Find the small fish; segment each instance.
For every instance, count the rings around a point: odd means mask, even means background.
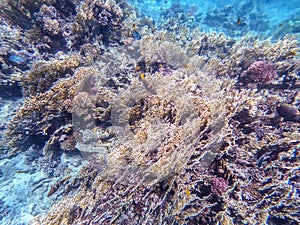
[[[285,55],[290,56],[296,56],[297,55],[297,51],[293,50],[290,51]]]
[[[185,189],[187,190],[185,191],[187,196],[190,196],[191,195],[191,191],[189,189]]]
[[[61,183],[56,183],[55,185],[51,185],[50,189],[47,195],[47,197],[49,197],[55,193],[59,188],[61,185]]]
[[[16,174],[25,174],[31,172],[28,170],[20,170],[16,171]]]
[[[134,31],[132,34],[133,38],[136,40],[140,40],[141,38],[141,36],[139,32],[138,31]]]
[[[135,68],[136,71],[140,71],[141,68],[138,64]]]
[[[47,197],[49,197],[55,193],[62,185],[64,185],[65,182],[71,178],[71,176],[68,176],[64,178],[55,184],[50,186],[50,189],[47,195]]]
[[[13,55],[10,55],[8,59],[12,62],[17,64],[21,64],[25,62],[25,59],[22,57],[21,56],[12,54]]]
[[[158,95],[157,94],[155,87],[152,85],[154,84],[152,84],[145,79],[145,75],[143,72],[140,76],[141,80],[143,85],[146,90],[147,91],[152,94],[154,95]]]
[[[264,162],[265,159],[264,156],[262,156],[258,159],[257,166],[260,167],[261,167],[263,162]]]
[[[247,24],[240,19],[242,18],[238,18],[237,21],[237,25],[240,27],[242,27],[246,25]]]
[[[137,26],[134,22],[133,24],[133,29],[136,30],[137,30]]]

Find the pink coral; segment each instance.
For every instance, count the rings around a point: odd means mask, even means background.
[[[215,194],[221,195],[223,193],[227,190],[228,185],[228,181],[223,178],[219,177],[217,178],[213,178],[211,181],[211,191]]]
[[[241,78],[242,78],[244,82],[249,83],[247,82],[253,83],[257,83],[264,84],[274,78],[276,74],[276,70],[275,66],[264,61],[256,61],[249,66],[247,70],[242,73]]]

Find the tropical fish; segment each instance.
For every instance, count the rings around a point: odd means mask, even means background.
[[[134,31],[132,35],[135,40],[140,40],[141,38],[141,36],[139,32],[138,31]]]
[[[241,27],[246,25],[247,24],[240,19],[242,18],[238,18],[237,21],[237,25]]]

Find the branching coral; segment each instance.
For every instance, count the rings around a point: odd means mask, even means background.
[[[76,91],[76,85],[86,76],[89,71],[82,68],[81,67],[72,78],[63,78],[47,91],[43,93],[37,93],[34,95],[25,99],[24,103],[15,117],[11,122],[7,131],[7,137],[12,136],[18,137],[9,141],[9,145],[12,147],[12,151],[8,154],[15,154],[15,151],[22,151],[25,147],[34,143],[44,146],[43,141],[47,140],[58,128],[68,122],[71,123],[71,117],[68,115],[67,110],[70,106],[69,99],[72,99]]]
[[[76,146],[85,158],[92,163],[99,173],[93,184],[94,191],[100,196],[111,195],[126,195],[126,202],[122,198],[114,200],[109,198],[113,203],[114,207],[104,199],[98,199],[101,203],[94,206],[96,210],[91,214],[87,213],[79,217],[69,216],[68,223],[76,223],[80,221],[92,221],[105,224],[114,221],[118,223],[146,222],[153,223],[157,221],[163,222],[168,220],[181,223],[194,220],[207,221],[211,212],[197,211],[200,203],[202,207],[215,206],[217,202],[209,204],[200,201],[211,198],[208,179],[211,175],[204,171],[216,155],[222,139],[222,130],[226,123],[224,119],[225,113],[225,103],[220,101],[225,94],[226,90],[221,90],[222,80],[210,80],[209,88],[203,82],[207,82],[208,75],[197,70],[197,68],[183,68],[172,71],[171,75],[166,76],[158,72],[154,74],[147,73],[145,78],[132,78],[130,83],[124,87],[118,87],[119,94],[114,96],[109,103],[111,112],[110,125],[104,126],[96,120],[92,127],[86,126],[78,126],[80,120],[79,115],[84,120],[88,114],[95,116],[93,108],[97,106],[96,101],[89,101],[100,93],[96,90],[106,83],[101,82],[96,85],[89,86],[89,80],[97,80],[97,74],[83,82],[73,100],[73,124],[74,132],[80,134],[76,139]],[[85,204],[90,194],[85,192],[84,196],[77,195],[63,203],[80,213],[91,210],[90,206]],[[63,215],[57,217],[54,209],[52,223],[67,219]],[[155,57],[149,61],[149,65],[155,64]],[[103,217],[104,209],[111,215]],[[143,60],[146,56],[142,53],[139,59]],[[124,209],[118,208],[123,204],[127,205]],[[119,210],[121,210],[125,217],[119,215]],[[74,205],[73,201],[77,202],[78,207]],[[138,209],[140,214],[135,213]]]
[[[63,77],[72,75],[74,69],[78,67],[80,63],[80,56],[76,55],[65,56],[65,59],[59,60],[53,60],[46,62],[36,62],[31,70],[28,71],[21,80],[23,84],[24,94],[26,96],[34,96],[38,94],[38,93],[42,93],[46,91],[58,80]]]
[[[246,37],[240,40],[231,39],[222,34],[196,32],[189,42],[167,32],[159,32],[154,35],[143,33],[143,39],[127,45],[112,47],[102,55],[94,58],[95,64],[80,68],[79,56],[72,56],[61,61],[55,60],[33,67],[22,81],[26,86],[33,80],[34,84],[26,90],[28,97],[11,123],[7,135],[12,150],[8,153],[13,155],[33,144],[38,144],[47,153],[54,153],[58,150],[67,151],[79,150],[81,155],[89,164],[67,182],[64,194],[68,194],[71,189],[75,191],[52,207],[48,215],[36,219],[35,224],[77,224],[84,223],[107,224],[213,224],[220,222],[238,224],[250,224],[254,220],[262,224],[284,217],[292,223],[300,222],[296,213],[298,200],[295,188],[299,179],[298,166],[299,124],[292,121],[283,121],[276,113],[276,106],[284,99],[291,103],[297,98],[298,88],[285,89],[284,83],[278,78],[284,74],[288,77],[300,72],[297,60],[298,42],[284,39],[274,43],[259,41],[253,37]],[[76,34],[70,44],[74,44],[77,37],[94,38],[85,36],[86,32],[116,24],[111,20],[119,11],[106,1],[84,1],[78,7],[75,22]],[[237,79],[254,62],[263,60],[275,65],[279,76],[267,76],[274,78],[269,88],[253,90],[249,87],[238,85]],[[46,85],[38,86],[44,73]],[[55,33],[44,23],[45,31]],[[50,188],[49,197],[55,193]],[[41,143],[36,143],[38,136]]]
[[[52,0],[46,1],[14,1],[8,0],[0,5],[0,9],[3,13],[5,17],[18,24],[25,30],[30,30],[37,34],[39,31],[35,29],[39,28],[43,37],[40,41],[46,45],[42,46],[39,42],[42,51],[53,52],[64,49],[67,47],[68,49],[77,48],[86,43],[91,43],[93,40],[108,43],[108,39],[113,36],[113,32],[117,32],[116,28],[121,25],[123,15],[121,10],[114,1],[99,1],[95,0],[69,1],[64,1],[64,2]],[[32,40],[37,40],[36,37],[32,36]]]

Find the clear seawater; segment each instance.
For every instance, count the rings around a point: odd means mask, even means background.
[[[176,30],[176,26],[183,22],[187,26],[209,32],[223,32],[229,36],[236,37],[244,35],[248,33],[257,34],[265,38],[280,38],[287,34],[300,34],[300,0],[251,0],[247,1],[233,0],[188,0],[184,1],[168,0],[128,0],[135,7],[139,18],[146,18],[152,20],[155,25],[161,29]],[[26,154],[19,154],[10,159],[1,154],[0,163],[0,225],[25,225],[36,216],[40,214],[46,213],[53,204],[60,200],[47,197],[50,185],[54,181],[34,163],[30,151],[37,155],[41,155],[41,149],[35,149],[35,146],[29,146],[28,150]],[[0,135],[3,135],[8,121],[13,117],[18,104],[23,99],[6,99],[0,99]],[[65,164],[65,168],[72,168],[75,172],[81,163],[81,159],[64,154],[60,160],[60,164]],[[174,16],[175,25],[166,25],[165,22]]]
[[[300,3],[298,0],[285,1],[281,0],[253,0],[247,1],[231,0],[227,1],[217,0],[212,1],[202,0],[188,0],[184,1],[168,0],[143,0],[135,1],[129,0],[137,9],[139,17],[151,18],[156,25],[164,24],[164,21],[173,17],[176,21],[178,16],[184,18],[188,24],[187,26],[192,26],[207,32],[223,32],[227,35],[233,36],[239,36],[249,33],[261,35],[265,37],[273,37],[274,33],[276,38],[288,33],[300,33],[299,25]]]

